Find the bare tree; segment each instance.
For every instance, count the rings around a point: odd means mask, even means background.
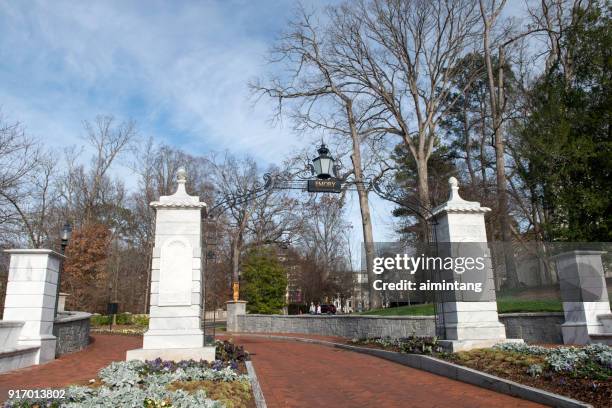
[[[363,139],[369,134],[363,130],[367,125],[372,107],[363,105],[356,99],[359,95],[352,84],[345,82],[334,59],[327,29],[317,25],[305,10],[301,9],[297,18],[290,25],[291,29],[273,50],[273,62],[288,62],[289,79],[273,78],[266,85],[256,81],[250,85],[256,93],[277,99],[280,105],[276,115],[281,115],[283,105],[290,100],[295,100],[297,104],[294,117],[299,125],[312,129],[323,129],[331,134],[350,138],[351,147],[352,175],[357,188],[368,269],[368,277],[373,281],[375,277],[372,270],[373,252],[373,236],[368,194],[362,158]],[[380,307],[380,301],[375,291],[370,291],[370,307]]]
[[[566,47],[562,46],[561,42],[569,28],[577,23],[579,18],[585,15],[579,10],[588,10],[594,5],[594,0],[540,0],[539,4],[527,8],[531,17],[532,23],[532,30],[537,31],[545,36],[546,42],[546,48],[542,53],[545,57],[545,71],[550,71],[554,66],[558,64],[563,68],[562,71],[567,81],[571,80],[574,74],[573,65],[574,56],[571,47]]]
[[[348,296],[352,293],[354,286],[353,275],[350,271],[350,257],[346,242],[347,237],[345,234],[350,228],[344,216],[343,198],[339,197],[326,195],[316,195],[303,202],[300,211],[304,218],[304,222],[295,237],[296,261],[298,272],[294,283],[300,290],[306,303],[311,302],[320,302],[337,295]]]
[[[27,238],[28,246],[39,248],[46,243],[49,237],[49,222],[48,217],[55,200],[54,182],[57,170],[57,161],[52,152],[44,152],[36,141],[25,134],[22,126],[18,123],[8,124],[0,120],[0,226],[5,234],[13,234],[17,242],[22,240],[19,233],[25,231]]]
[[[245,244],[247,229],[254,211],[254,203],[252,199],[240,199],[245,197],[251,192],[257,189],[259,181],[259,174],[256,163],[251,159],[239,160],[227,153],[220,162],[213,157],[210,161],[215,184],[214,194],[218,197],[216,202],[224,202],[227,209],[226,215],[227,219],[230,248],[231,275],[234,288],[238,288],[240,273],[240,260]]]
[[[81,191],[79,195],[81,208],[83,212],[85,221],[92,220],[101,215],[100,211],[108,200],[107,194],[114,186],[115,194],[121,194],[121,188],[118,184],[113,185],[108,176],[108,171],[119,155],[127,149],[136,136],[135,124],[131,120],[117,124],[113,116],[98,116],[93,123],[85,121],[84,126],[86,132],[85,139],[94,150],[91,168],[86,173],[82,166],[75,167],[75,177]]]
[[[347,81],[354,81],[360,90],[374,99],[372,113],[377,112],[376,125],[369,131],[399,136],[416,161],[418,180],[418,195],[420,203],[426,207],[430,206],[427,164],[438,138],[437,129],[440,121],[457,101],[450,92],[455,84],[451,80],[456,74],[457,62],[472,50],[478,37],[479,23],[474,1],[464,0],[407,1],[393,0],[361,0],[347,3],[330,11],[333,34],[333,51],[336,63]],[[474,65],[471,70],[461,67],[470,77],[478,74],[478,65]],[[467,79],[465,87],[471,83]]]

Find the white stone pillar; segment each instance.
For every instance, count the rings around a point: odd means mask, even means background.
[[[151,285],[149,330],[144,334],[143,349],[127,351],[127,359],[151,360],[158,357],[168,360],[195,359],[214,360],[214,347],[204,347],[204,334],[201,327],[203,308],[201,295],[203,286],[201,268],[201,229],[202,209],[206,207],[205,203],[199,201],[199,197],[188,195],[185,189],[186,173],[183,168],[178,171],[178,189],[174,195],[160,197],[159,201],[150,203],[156,211],[155,244],[153,251]]]
[[[226,324],[227,331],[232,332],[239,332],[240,328],[238,322],[238,318],[237,316],[246,314],[246,307],[247,301],[238,300],[236,301],[227,301],[226,304],[227,311]]]
[[[554,256],[556,263],[565,318],[565,323],[561,325],[564,344],[612,343],[612,334],[605,326],[601,318],[605,316],[609,316],[611,312],[601,256],[606,252],[599,251],[575,250]]]
[[[440,257],[484,257],[484,269],[457,274],[452,271],[445,271],[441,273],[438,280],[482,283],[482,292],[477,294],[453,291],[439,294],[441,298],[437,303],[438,319],[443,326],[445,334],[443,345],[452,351],[458,351],[481,347],[487,347],[500,342],[507,341],[504,324],[499,323],[492,267],[488,246],[484,216],[490,209],[485,207],[481,207],[479,203],[466,201],[459,196],[458,180],[452,176],[449,180],[450,196],[448,201],[432,210],[437,222],[435,226]]]
[[[10,254],[9,278],[6,293],[4,313],[4,321],[25,321],[20,333],[18,341],[18,346],[41,346],[35,360],[35,365],[55,359],[56,337],[52,334],[55,315],[58,276],[63,255],[47,249],[14,249],[5,251]]]
[[[64,312],[65,310],[66,298],[70,295],[67,293],[60,292],[59,295],[57,310],[57,312]]]

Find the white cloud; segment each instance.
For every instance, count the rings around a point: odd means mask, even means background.
[[[32,2],[0,2],[0,58],[4,67],[0,66],[0,106],[7,116],[25,123],[30,132],[54,145],[79,144],[83,119],[93,119],[96,114],[108,114],[136,120],[141,133],[194,153],[229,150],[237,154],[249,154],[262,162],[278,162],[298,149],[314,142],[293,135],[289,128],[274,127],[268,122],[275,102],[263,99],[253,108],[247,87],[248,80],[261,75],[271,68],[264,63],[264,57],[276,34],[281,31],[293,5],[289,2],[176,2],[76,1]],[[373,209],[376,239],[388,239],[388,206],[375,199]],[[350,216],[354,224],[355,239],[361,241],[358,201],[352,198]]]

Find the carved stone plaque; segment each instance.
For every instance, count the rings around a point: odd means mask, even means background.
[[[170,240],[161,248],[159,291],[159,306],[182,305],[191,305],[192,278],[192,249],[188,242],[181,240]]]

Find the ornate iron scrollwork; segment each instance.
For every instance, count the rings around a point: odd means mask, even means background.
[[[241,194],[239,192],[235,193],[225,194],[220,202],[217,203],[207,211],[207,218],[215,218],[217,217],[227,210],[238,205],[251,201],[263,196],[274,188],[277,181],[278,176],[266,172],[263,176],[263,182],[259,181],[256,181],[251,189]]]

